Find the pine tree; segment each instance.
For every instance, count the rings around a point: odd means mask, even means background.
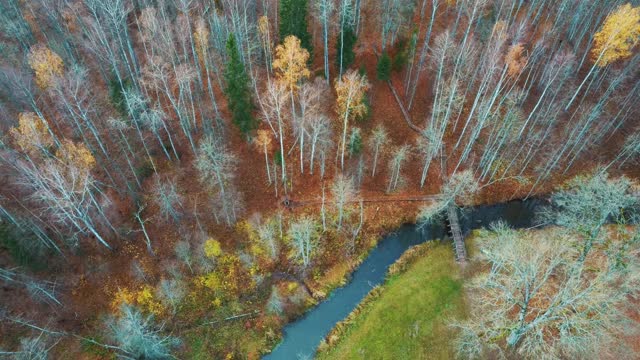
[[[357,40],[357,37],[351,26],[346,26],[342,34],[338,33],[337,37],[336,46],[336,65],[339,69],[341,75],[345,68],[346,70],[354,62],[355,58],[355,54],[353,49],[355,44]]]
[[[313,49],[311,40],[311,36],[308,31],[308,26],[307,21],[308,11],[307,0],[280,0],[280,14],[279,33],[281,41],[290,35],[294,35],[300,40],[303,47],[312,53]]]
[[[233,121],[240,130],[246,135],[257,127],[257,122],[252,113],[254,107],[249,86],[249,78],[246,72],[234,35],[230,33],[226,47],[227,47],[228,59],[225,70],[225,77],[226,85],[224,91],[228,101],[228,106],[232,113]]]
[[[353,155],[357,155],[361,153],[363,145],[362,137],[360,128],[354,127],[351,132],[348,143],[348,147],[349,155],[351,156]]]
[[[390,79],[391,67],[391,59],[385,51],[380,58],[377,65],[376,69],[377,71],[377,78],[380,80],[387,81]]]

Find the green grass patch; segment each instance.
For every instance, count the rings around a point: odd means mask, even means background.
[[[353,319],[346,322],[345,327],[338,339],[331,339],[333,343],[328,349],[318,354],[317,359],[449,359],[455,356],[449,340],[456,334],[447,324],[452,318],[464,318],[466,310],[462,294],[463,287],[458,265],[455,264],[453,251],[450,244],[431,243],[428,247],[422,256],[410,259],[401,272],[390,276],[379,294],[363,305]]]

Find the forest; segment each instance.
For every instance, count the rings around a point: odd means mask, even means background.
[[[390,267],[384,285],[374,287],[357,307],[302,358],[350,359],[495,358],[518,359],[639,359],[640,215],[640,0],[0,0],[0,359],[252,359],[294,359],[276,352],[289,336],[284,330],[343,288],[386,236],[408,223],[423,233],[438,223],[448,228],[442,241],[411,248]],[[500,219],[477,231],[464,226],[473,207],[536,200],[536,212],[527,228],[513,228]],[[391,342],[375,352],[377,334],[385,334],[385,321]]]

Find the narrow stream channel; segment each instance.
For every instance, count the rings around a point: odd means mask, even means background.
[[[285,326],[282,342],[269,354],[262,358],[266,360],[288,360],[313,358],[317,347],[321,341],[335,325],[339,321],[343,320],[360,302],[373,287],[383,282],[388,268],[392,264],[410,247],[433,239],[443,238],[445,234],[445,225],[441,223],[424,227],[419,230],[416,225],[404,225],[394,232],[386,236],[354,272],[350,282],[345,286],[335,290],[327,299],[309,311],[303,317]],[[472,229],[488,226],[490,223],[501,220],[516,228],[525,228],[533,225],[536,208],[541,204],[540,200],[533,199],[525,201],[515,201],[487,206],[479,206],[465,209],[460,218],[462,230],[466,233]]]

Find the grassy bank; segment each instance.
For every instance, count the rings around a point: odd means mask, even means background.
[[[465,309],[462,294],[462,283],[450,244],[431,243],[423,245],[425,249],[420,249],[420,255],[407,260],[398,273],[389,276],[378,295],[369,297],[350,318],[340,326],[341,330],[333,332],[328,346],[318,354],[318,359],[448,359],[453,357],[453,351],[450,345],[451,329],[447,327],[447,319],[464,317]]]

